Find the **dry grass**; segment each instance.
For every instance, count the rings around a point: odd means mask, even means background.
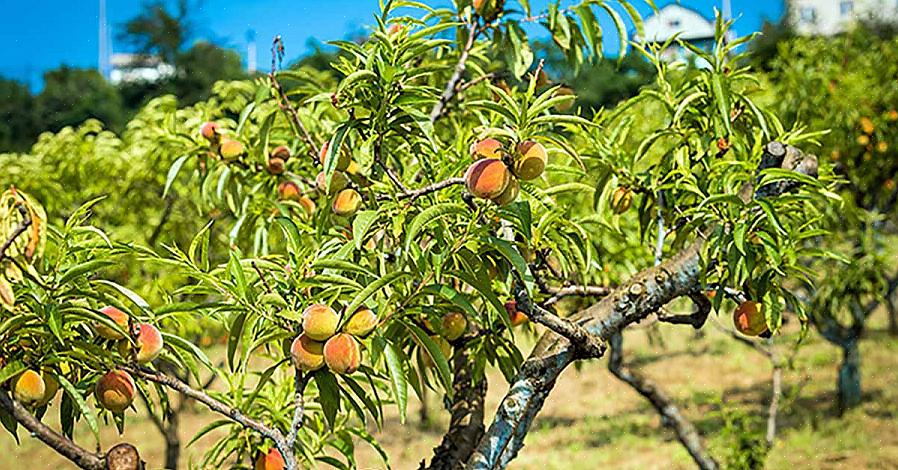
[[[862,345],[864,404],[840,419],[833,412],[835,372],[840,352],[812,334],[797,357],[794,368],[785,374],[785,386],[801,388],[781,414],[779,439],[767,460],[767,469],[898,468],[898,340],[881,332],[880,316]],[[517,469],[682,469],[693,468],[690,459],[646,402],[607,372],[604,360],[583,363],[579,370],[571,368],[562,375],[512,468]],[[689,328],[664,326],[658,329],[666,344],[649,344],[646,330],[629,331],[626,337],[627,359],[638,365],[642,372],[664,386],[699,428],[715,456],[724,457],[732,446],[724,431],[723,413],[739,411],[756,420],[752,427],[762,433],[769,391],[769,363],[759,354],[708,327],[704,336],[699,338]],[[439,441],[447,417],[439,411],[437,396],[430,396],[431,423],[423,427],[417,419],[420,403],[410,404],[409,424],[401,427],[397,416],[390,409],[383,429],[375,433],[389,453],[393,469],[414,469]],[[22,443],[18,446],[5,431],[0,438],[0,468],[16,468],[61,469],[73,466],[21,431]],[[153,425],[137,413],[129,423],[124,436],[119,437],[111,424],[102,430],[104,447],[124,439],[138,444],[151,469],[159,467],[165,447]],[[213,417],[201,410],[183,418],[182,435],[185,441]],[[492,411],[507,388],[500,376],[492,373],[487,408]],[[384,468],[375,453],[361,444],[357,453],[361,468]],[[184,462],[195,462],[213,439],[208,436],[184,451]],[[90,433],[82,428],[77,435],[78,442],[91,443]],[[46,421],[53,424],[56,411],[51,409]]]

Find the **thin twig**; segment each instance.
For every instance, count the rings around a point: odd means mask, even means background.
[[[0,248],[0,261],[7,257],[6,252],[20,235],[25,232],[32,223],[33,222],[29,212],[27,210],[24,205],[18,204],[17,208],[23,217],[23,219],[14,230]]]
[[[456,185],[463,185],[465,182],[464,178],[458,177],[450,178],[419,189],[406,191],[395,195],[378,195],[378,199],[391,199],[395,198],[400,200],[407,199],[411,199],[410,203],[422,196],[439,191],[446,188]]]
[[[275,56],[283,57],[283,41],[279,35],[274,38],[271,51],[272,55],[271,69],[269,76],[272,88],[275,89],[278,105],[282,111],[284,111],[291,120],[297,131],[301,132],[301,136],[309,147],[309,153],[314,163],[319,166],[323,164],[319,158],[320,149],[315,143],[311,135],[300,119],[298,113],[289,100],[284,89],[279,82],[276,77]]]
[[[466,69],[466,62],[479,34],[482,30],[478,29],[477,21],[472,20],[468,25],[468,36],[455,67],[454,71],[446,85],[439,99],[434,105],[430,114],[430,119],[433,124],[445,114],[448,103],[454,98],[458,91],[458,85]]]
[[[272,293],[273,291],[263,273],[254,260],[251,261],[251,265],[257,273],[266,290],[267,293]]]
[[[551,312],[533,303],[523,282],[515,281],[514,292],[516,308],[527,316],[529,320],[542,325],[571,341],[580,351],[584,358],[595,357],[601,357],[604,353],[606,347],[602,341],[589,333],[581,326],[571,321],[558,316]]]

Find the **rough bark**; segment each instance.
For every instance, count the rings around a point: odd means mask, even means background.
[[[718,464],[707,452],[704,447],[700,436],[692,423],[684,416],[670,398],[655,383],[626,366],[623,361],[623,341],[622,334],[618,333],[611,337],[611,354],[608,364],[608,369],[619,379],[629,385],[641,395],[646,398],[661,416],[664,425],[673,430],[678,440],[687,450],[699,468],[705,470],[715,470],[719,468]]]
[[[484,377],[474,377],[474,364],[470,353],[465,349],[457,349],[453,358],[454,377],[453,382],[453,398],[450,407],[450,422],[448,430],[444,435],[440,445],[434,449],[434,456],[427,470],[455,470],[465,468],[465,463],[471,455],[484,433],[484,403],[487,385]],[[423,461],[420,468],[425,468]]]

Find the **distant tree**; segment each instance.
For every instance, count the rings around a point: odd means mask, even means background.
[[[77,125],[90,118],[95,118],[105,123],[109,128],[119,129],[125,117],[121,97],[117,89],[106,81],[95,69],[77,69],[64,66],[44,74],[44,90],[36,97],[35,106],[43,130],[56,131],[66,126]]]
[[[193,27],[188,17],[190,6],[188,0],[179,0],[176,5],[176,12],[170,12],[163,1],[155,1],[145,5],[143,12],[125,23],[123,32],[118,35],[119,39],[134,46],[140,53],[155,55],[170,63],[174,63],[176,57],[192,35]]]
[[[749,48],[751,52],[750,57],[751,65],[756,68],[762,70],[771,70],[771,63],[779,54],[778,48],[780,43],[793,39],[797,36],[796,32],[788,22],[788,15],[785,14],[778,22],[773,22],[766,20],[762,23],[761,33],[751,41]]]
[[[9,151],[21,151],[27,149],[33,141],[37,134],[36,127],[36,117],[34,113],[34,98],[26,85],[14,80],[0,79],[0,152]]]
[[[176,74],[169,81],[171,91],[183,102],[190,104],[206,99],[210,96],[212,85],[219,80],[230,80],[246,78],[246,73],[242,66],[242,59],[235,50],[223,48],[207,42],[198,42],[188,50],[178,55],[175,60]]]

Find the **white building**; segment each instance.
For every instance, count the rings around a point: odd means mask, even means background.
[[[859,20],[872,19],[898,21],[898,0],[790,0],[790,22],[799,34],[808,35],[832,35],[843,31]]]
[[[663,43],[675,35],[684,42],[688,42],[703,49],[710,50],[714,43],[715,27],[714,22],[696,11],[678,4],[673,3],[660,8],[656,14],[648,17],[644,20],[645,38],[635,37],[637,41],[644,41],[648,43]],[[665,60],[672,61],[680,59],[689,60],[691,52],[678,44],[673,43],[662,53]]]
[[[109,79],[112,84],[139,82],[154,82],[171,76],[176,72],[172,65],[162,62],[159,57],[135,54],[116,53],[112,55],[109,63],[111,67]]]

